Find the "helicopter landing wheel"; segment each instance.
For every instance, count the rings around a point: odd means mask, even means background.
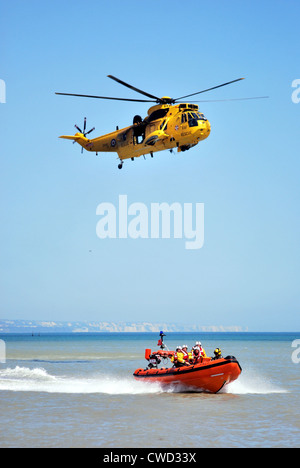
[[[122,169],[123,165],[123,161],[122,163],[118,164],[118,169]]]

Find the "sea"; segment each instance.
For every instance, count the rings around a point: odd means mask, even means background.
[[[243,370],[238,380],[230,384],[218,394],[210,394],[162,388],[159,384],[135,381],[133,377],[134,369],[147,366],[144,356],[146,348],[157,350],[158,333],[142,333],[2,334],[0,338],[5,346],[5,362],[0,363],[0,448],[132,448],[300,448],[300,332],[282,333],[166,333],[164,341],[170,351],[178,345],[187,344],[190,349],[197,341],[201,341],[207,354],[211,355],[216,347],[221,348],[223,356],[234,355],[238,360]]]

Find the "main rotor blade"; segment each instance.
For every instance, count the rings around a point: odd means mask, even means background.
[[[255,97],[237,98],[228,99],[214,100],[196,100],[198,101],[192,100],[191,102],[195,103],[212,102],[217,102],[234,101],[250,100],[261,99],[265,99],[270,97],[268,96],[258,96],[260,97]],[[176,99],[176,102],[186,102],[184,101],[177,101]]]
[[[73,96],[80,97],[84,97],[102,99],[114,100],[123,101],[142,102],[157,102],[155,98],[155,100],[148,100],[134,99],[124,98],[108,97],[104,96],[88,95],[77,94],[65,93],[57,93],[57,92],[54,94],[58,95]]]
[[[139,93],[156,100],[156,101],[160,101],[160,98],[158,97],[141,90],[119,79],[111,75],[108,75],[108,77],[121,84],[124,86],[129,88]]]
[[[215,89],[225,86],[230,84],[244,79],[245,78],[241,78],[228,82],[224,83],[220,85],[209,88],[201,91],[184,96],[176,98],[175,101],[177,101],[181,99],[185,99],[185,98],[193,96],[199,94]]]

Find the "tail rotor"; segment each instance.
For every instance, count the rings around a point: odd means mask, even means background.
[[[85,137],[93,131],[95,130],[95,127],[92,128],[88,131],[86,131],[86,122],[87,120],[85,116],[84,120],[84,124],[83,129],[82,131],[75,123],[75,127],[78,131],[80,133]],[[82,146],[81,153],[83,153],[83,148]],[[74,143],[77,141],[72,142]]]

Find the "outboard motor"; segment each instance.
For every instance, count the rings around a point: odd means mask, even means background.
[[[153,368],[157,368],[160,363],[161,363],[161,360],[158,355],[152,354],[149,359],[149,364],[148,366],[151,370]]]

